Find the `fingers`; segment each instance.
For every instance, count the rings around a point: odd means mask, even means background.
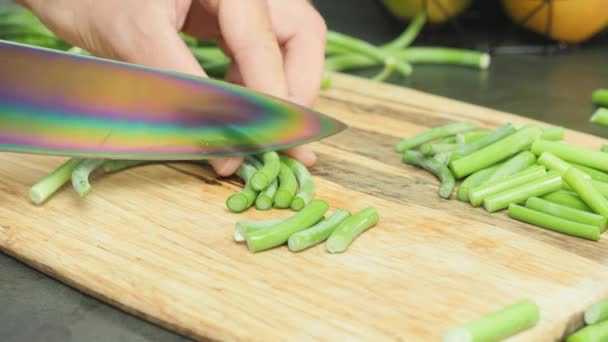
[[[313,106],[318,95],[323,75],[323,68],[325,55],[326,35],[327,28],[323,19],[310,5],[310,12],[302,14],[304,25],[298,25],[297,31],[284,43],[285,59],[284,61],[289,93],[291,99],[300,104],[306,106]]]
[[[230,157],[228,158],[220,158],[210,159],[209,162],[213,168],[216,173],[221,176],[226,177],[231,175],[235,173],[242,163],[244,158],[240,157]]]
[[[316,161],[316,156],[312,150],[309,146],[303,145],[305,146],[300,146],[289,149],[282,151],[285,154],[299,161],[308,168],[314,165]]]
[[[222,33],[222,37],[232,54],[234,60],[238,66],[243,82],[246,86],[257,91],[283,98],[287,96],[287,83],[283,67],[283,59],[280,47],[272,27],[267,4],[265,0],[223,0],[218,3],[218,14],[220,29]]]

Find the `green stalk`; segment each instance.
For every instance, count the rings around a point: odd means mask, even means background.
[[[287,220],[289,218],[281,218],[277,219],[264,221],[240,221],[236,222],[234,234],[234,240],[238,242],[245,241],[245,237],[252,232],[269,228]]]
[[[281,162],[278,153],[274,151],[271,151],[262,153],[263,166],[257,170],[255,174],[251,177],[251,185],[254,190],[259,191],[266,189],[278,176],[281,166]]]
[[[604,126],[608,126],[608,109],[606,108],[597,108],[590,118],[589,122],[596,124]]]
[[[542,132],[538,126],[530,125],[521,128],[511,135],[508,136],[483,148],[461,158],[451,161],[449,165],[455,177],[459,179],[476,171],[488,167],[517,153],[529,147]]]
[[[531,197],[538,197],[560,189],[562,186],[562,177],[555,173],[549,172],[547,175],[534,181],[520,185],[502,192],[496,193],[485,198],[483,204],[486,211],[493,212],[507,208],[509,204],[522,202]]]
[[[299,231],[309,228],[321,219],[329,208],[327,202],[320,200],[312,200],[310,204],[286,220],[276,225],[269,228],[248,233],[245,237],[249,248],[251,252],[257,252],[269,249],[280,245],[286,242],[291,235]]]
[[[326,248],[329,253],[341,253],[347,250],[355,238],[363,232],[377,224],[379,218],[377,210],[371,206],[352,215],[341,221],[337,228],[333,231],[327,240],[326,244]]]
[[[526,201],[525,206],[526,208],[571,221],[598,227],[601,233],[606,230],[606,218],[600,215],[595,214],[550,202],[537,197],[531,197]]]
[[[426,22],[427,17],[425,11],[420,11],[416,16],[410,23],[404,32],[395,39],[388,43],[383,45],[382,48],[388,50],[399,50],[404,48],[410,46],[412,42],[416,39],[423,27]]]
[[[509,136],[517,131],[511,123],[506,123],[500,127],[490,132],[485,136],[478,139],[465,144],[460,147],[454,151],[452,159],[453,160],[469,155],[483,148]]]
[[[602,300],[595,303],[588,307],[584,314],[584,319],[585,323],[589,325],[598,323],[599,322],[608,320],[608,300]]]
[[[457,134],[455,138],[456,139],[455,143],[462,144],[466,144],[480,139],[486,136],[491,133],[488,131],[471,131],[473,132],[469,132],[461,133]]]
[[[490,64],[491,58],[489,54],[471,50],[451,48],[435,47],[412,47],[394,53],[397,58],[407,61],[413,64],[447,64],[473,67],[481,69],[487,69]]]
[[[600,229],[596,226],[589,225],[571,221],[548,214],[538,211],[536,211],[513,203],[509,205],[508,210],[509,216],[517,220],[558,232],[569,235],[596,241],[599,240],[600,233]]]
[[[392,54],[364,41],[337,32],[329,31],[327,34],[327,40],[329,44],[335,45],[374,59],[378,62],[384,64],[389,60],[394,60],[395,66],[395,70],[404,76],[409,76],[412,71],[411,65],[406,62],[397,59]]]
[[[554,141],[558,141],[563,140],[564,136],[564,131],[565,131],[563,127],[551,127],[543,130],[543,132],[540,137],[541,139],[545,140]]]
[[[445,342],[479,342],[500,341],[532,327],[540,320],[540,310],[536,304],[530,300],[523,300],[488,314],[478,319],[469,321],[458,327],[449,330],[443,340]]]
[[[74,189],[80,197],[84,197],[90,193],[92,189],[90,184],[89,179],[90,174],[98,168],[102,166],[105,161],[104,159],[83,159],[76,167],[73,172],[71,178],[72,184]]]
[[[484,182],[482,185],[469,189],[469,200],[474,207],[481,205],[486,198],[496,194],[530,182],[541,177],[546,176],[546,169],[542,166],[536,166],[504,178],[496,182]]]
[[[540,154],[537,160],[538,164],[543,165],[549,170],[554,171],[560,175],[562,175],[572,166],[567,163],[561,159],[549,152],[544,152]]]
[[[589,212],[592,212],[591,208],[588,207],[585,203],[577,194],[570,191],[563,190],[559,190],[554,192],[541,196],[542,199],[558,204],[572,208]]]
[[[294,173],[285,163],[281,162],[281,166],[279,176],[279,187],[276,193],[274,198],[275,206],[278,208],[289,208],[297,191],[297,181],[296,177]]]
[[[575,168],[571,168],[563,174],[563,179],[594,212],[608,218],[608,200],[598,191],[589,178],[581,171]]]
[[[536,158],[534,154],[528,151],[523,151],[518,154],[512,157],[495,169],[494,173],[487,178],[486,183],[492,183],[500,180],[524,170],[536,162]]]
[[[567,162],[571,162],[608,172],[608,154],[603,152],[591,149],[567,144],[560,142],[541,140],[537,140],[532,144],[531,151],[537,155],[539,155],[544,152],[549,152]]]
[[[297,211],[301,210],[311,203],[314,193],[314,184],[313,177],[305,166],[296,160],[285,156],[281,156],[281,161],[290,168],[295,175],[299,185],[299,190],[294,197],[290,206],[292,210]]]
[[[434,143],[436,144],[429,143],[425,143],[420,146],[420,150],[424,155],[429,156],[435,155],[440,153],[451,152],[457,149],[462,144],[440,143]]]
[[[454,123],[434,128],[413,136],[401,140],[395,147],[396,151],[402,153],[407,150],[436,139],[454,135],[458,133],[474,130],[477,127],[475,123],[469,122],[463,122],[459,123]]]
[[[574,163],[570,163],[571,166],[580,170],[591,177],[591,179],[596,180],[602,182],[608,182],[608,174],[604,172],[595,169],[582,165]]]
[[[491,175],[498,166],[498,165],[492,167],[480,170],[472,174],[465,179],[461,184],[458,189],[457,195],[457,199],[464,202],[469,202],[470,198],[470,190],[484,183],[487,178]]]
[[[34,204],[39,205],[43,203],[66,183],[70,180],[73,172],[80,162],[82,160],[78,158],[70,158],[59,166],[59,167],[36,183],[30,190],[30,199]]]
[[[597,105],[600,106],[604,107],[608,107],[608,89],[596,89],[592,94],[592,102]]]
[[[338,209],[328,218],[305,230],[296,233],[290,236],[288,240],[288,246],[291,252],[297,252],[316,245],[326,240],[338,226],[342,222],[351,215],[347,210]]]
[[[406,150],[402,158],[402,162],[412,165],[423,168],[439,178],[441,184],[439,188],[439,196],[446,199],[450,197],[455,187],[455,181],[454,177],[448,168],[443,164],[432,158],[426,158],[422,153],[411,150]]]

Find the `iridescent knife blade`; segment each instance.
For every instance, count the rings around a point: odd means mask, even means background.
[[[304,107],[224,82],[152,69],[98,58],[78,56],[57,51],[0,41],[0,151],[115,159],[172,160],[202,159],[213,157],[249,154],[270,150],[280,150],[325,138],[344,129],[344,124],[330,117]]]

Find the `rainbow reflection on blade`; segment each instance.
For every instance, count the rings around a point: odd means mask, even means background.
[[[57,51],[0,41],[0,151],[117,159],[182,160],[257,153],[268,150],[280,150],[321,139],[343,130],[346,126],[337,120],[303,107],[224,82],[156,70],[98,58],[77,56]]]

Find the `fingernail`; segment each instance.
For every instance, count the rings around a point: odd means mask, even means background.
[[[242,159],[237,157],[233,157],[235,158],[229,158],[224,161],[220,165],[216,170],[217,173],[221,176],[229,176],[233,174],[237,169],[242,161]]]

